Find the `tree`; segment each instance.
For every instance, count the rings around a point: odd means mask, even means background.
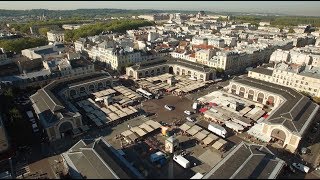
[[[292,27],[290,27],[288,33],[295,33],[295,32]]]
[[[13,97],[13,92],[12,88],[8,87],[10,88],[6,88],[4,91],[4,96],[10,99],[14,98]]]
[[[23,38],[11,40],[0,40],[0,47],[4,48],[7,51],[11,51],[19,53],[21,52],[21,50],[35,47],[40,46],[47,45],[48,43],[47,39],[45,38],[35,38],[25,37],[27,38]]]
[[[12,124],[14,121],[22,119],[22,116],[20,112],[17,108],[13,107],[15,108],[10,109],[9,111],[9,115],[11,119]]]
[[[50,31],[50,29],[46,27],[43,27],[38,29],[38,33],[41,35],[46,36],[48,31]]]

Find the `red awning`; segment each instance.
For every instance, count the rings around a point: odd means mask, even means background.
[[[267,117],[268,119],[268,116],[270,115],[266,114],[262,117],[266,119]]]
[[[207,111],[209,109],[205,108],[202,108],[198,110],[202,113]]]

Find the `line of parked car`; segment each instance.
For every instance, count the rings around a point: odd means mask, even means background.
[[[26,112],[29,118],[29,120],[32,124],[32,128],[34,133],[39,132],[39,129],[35,121],[35,119],[33,115],[32,111],[28,111]]]

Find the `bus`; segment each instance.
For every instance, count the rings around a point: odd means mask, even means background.
[[[153,99],[154,97],[155,96],[151,93],[147,91],[142,89],[143,88],[139,88],[135,91],[144,97],[148,99]]]

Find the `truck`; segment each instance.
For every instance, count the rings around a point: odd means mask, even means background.
[[[225,138],[227,134],[227,133],[226,129],[221,126],[217,124],[212,124],[211,122],[208,126],[208,130],[216,134],[221,137]]]
[[[310,168],[300,163],[292,163],[292,166],[301,171],[307,173],[309,172]]]
[[[163,152],[159,151],[150,155],[150,161],[153,163],[162,159],[165,158],[165,154]]]
[[[173,160],[183,167],[185,168],[189,168],[190,167],[190,163],[187,159],[180,155],[174,155]]]

